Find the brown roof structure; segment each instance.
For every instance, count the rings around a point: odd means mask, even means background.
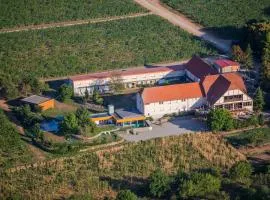
[[[213,75],[218,74],[218,71],[210,65],[207,63],[201,58],[197,56],[193,56],[191,60],[186,64],[186,69],[190,72],[197,77],[201,79],[208,75]]]
[[[142,94],[141,94],[144,104],[167,101],[180,100],[191,98],[196,98],[203,97],[203,93],[199,83],[196,82],[194,83],[178,84],[165,86],[153,87],[143,89]]]
[[[224,93],[230,90],[238,89],[245,93],[247,92],[244,82],[241,76],[237,73],[227,73],[223,74],[206,76],[201,82],[202,88],[203,88],[204,94],[211,105],[215,103]]]

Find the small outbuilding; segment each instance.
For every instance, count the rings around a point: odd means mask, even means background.
[[[36,95],[32,95],[32,96],[27,97],[21,100],[24,104],[29,104],[31,106],[36,106],[40,107],[40,108],[42,111],[50,109],[55,107],[55,103],[54,99],[41,96]]]
[[[240,66],[239,63],[226,59],[219,59],[215,61],[214,65],[215,67],[218,71],[220,73],[236,72],[240,70]]]

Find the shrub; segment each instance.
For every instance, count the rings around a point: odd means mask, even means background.
[[[249,179],[251,175],[253,170],[251,164],[247,162],[243,161],[241,161],[237,163],[230,169],[230,177],[234,180],[244,183]]]
[[[195,172],[191,174],[187,177],[188,178],[182,180],[179,187],[180,195],[182,198],[193,197],[203,197],[207,195],[208,194],[215,193],[219,192],[219,190],[221,186],[221,181],[219,178],[212,175],[208,173],[201,173]]]
[[[160,197],[164,195],[165,193],[169,191],[170,187],[170,179],[161,169],[157,169],[157,170],[153,172],[150,176],[150,183],[149,188],[150,194],[154,196],[155,197]]]
[[[124,190],[120,191],[117,195],[116,200],[137,200],[137,196],[129,190]]]
[[[73,113],[68,113],[64,118],[64,119],[60,124],[60,130],[64,135],[68,136],[72,134],[77,134],[79,126],[78,125],[78,121],[75,114]]]

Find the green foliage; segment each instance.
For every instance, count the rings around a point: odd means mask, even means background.
[[[68,113],[64,118],[62,122],[60,124],[60,130],[64,135],[68,136],[73,134],[77,134],[78,132],[79,125],[78,124],[78,119],[77,119],[75,114],[73,113]]]
[[[251,164],[245,161],[243,161],[236,163],[230,170],[230,177],[234,180],[244,183],[249,179],[251,175],[253,170]]]
[[[17,164],[22,164],[27,162],[32,159],[31,158],[30,153],[27,148],[26,144],[22,141],[18,132],[14,125],[7,118],[2,110],[0,110],[0,168],[7,167],[11,167]]]
[[[204,26],[208,27],[222,35],[226,37],[230,37],[232,36],[238,39],[242,39],[243,35],[242,34],[241,28],[248,22],[255,19],[259,21],[263,19],[270,20],[270,15],[267,14],[265,10],[269,9],[269,0],[252,1],[248,0],[229,0],[225,1],[215,0],[192,0],[188,1],[184,0],[161,0],[170,6],[175,9],[178,10]]]
[[[212,109],[208,115],[207,118],[207,123],[210,129],[215,132],[220,131],[227,131],[233,129],[234,123],[233,124],[233,119],[230,112],[228,110],[224,109]]]
[[[40,129],[40,124],[37,123],[35,124],[30,128],[26,129],[26,135],[37,141],[45,142],[44,141],[44,134]]]
[[[170,179],[161,169],[158,169],[152,173],[149,178],[150,180],[149,190],[151,195],[159,198],[165,195],[170,189],[170,184],[171,180]]]
[[[38,123],[40,123],[43,119],[43,117],[39,114],[41,113],[36,113],[31,111],[31,108],[28,104],[23,106],[17,107],[14,108],[13,111],[16,117],[20,122],[24,128],[29,128],[33,126]]]
[[[182,180],[180,184],[179,189],[180,196],[184,198],[193,197],[204,197],[209,194],[219,192],[220,186],[221,188],[221,182],[220,178],[214,176],[208,173],[201,173],[196,172],[192,173],[187,177],[183,179]]]
[[[253,145],[258,146],[256,145],[261,145],[270,141],[270,128],[259,128],[251,130],[241,132],[227,137],[227,139],[232,145],[237,147],[242,146]]]
[[[94,89],[92,98],[93,102],[95,102],[97,104],[102,105],[104,101],[103,99],[100,95],[97,89]]]
[[[8,74],[0,74],[0,96],[5,97],[9,99],[16,97],[18,94],[18,89],[16,85],[17,84],[14,84],[12,79],[10,75]]]
[[[51,0],[44,1],[30,0],[25,1],[7,0],[2,0],[0,3],[1,10],[0,19],[0,29],[6,27],[10,27],[22,25],[27,25],[53,22],[95,18],[123,15],[140,12],[145,11],[133,2],[129,0],[91,0],[90,2],[86,0],[75,1],[73,0],[59,0],[55,1]]]
[[[243,52],[243,51],[239,45],[233,45],[232,48],[232,56],[233,60],[237,61],[237,62],[241,63],[245,62],[246,56],[245,52]]]
[[[245,52],[246,58],[244,62],[244,66],[248,69],[252,69],[253,67],[253,52],[249,43],[248,45]]]
[[[253,107],[255,111],[259,112],[263,110],[265,104],[264,100],[264,96],[263,92],[260,87],[256,89],[255,95],[253,101],[253,105],[254,103]]]
[[[117,194],[116,199],[117,200],[136,200],[138,199],[136,195],[129,190],[122,190]]]
[[[1,46],[0,47],[1,56],[0,67],[0,73],[9,74],[12,78],[14,84],[18,84],[23,74],[32,74],[38,78],[54,77],[71,75],[81,73],[86,73],[103,70],[122,68],[142,65],[146,62],[153,63],[184,59],[188,59],[195,53],[202,55],[206,55],[216,53],[214,49],[210,47],[204,42],[195,38],[187,32],[179,30],[179,28],[156,16],[147,16],[130,19],[126,19],[102,23],[76,26],[32,31],[24,31],[15,33],[1,34],[0,39]],[[154,53],[152,48],[155,47]]]
[[[59,92],[59,99],[64,102],[72,98],[73,94],[73,89],[70,85],[64,84],[60,86],[59,89],[58,94]]]
[[[78,121],[79,126],[86,127],[84,126],[90,125],[90,121],[89,117],[90,115],[89,111],[85,108],[83,107],[79,107],[81,108],[78,108],[76,112],[76,116]]]

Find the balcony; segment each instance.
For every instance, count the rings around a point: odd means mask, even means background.
[[[224,99],[224,103],[233,102],[239,101],[243,101],[243,95],[234,95],[230,96],[225,96]]]

